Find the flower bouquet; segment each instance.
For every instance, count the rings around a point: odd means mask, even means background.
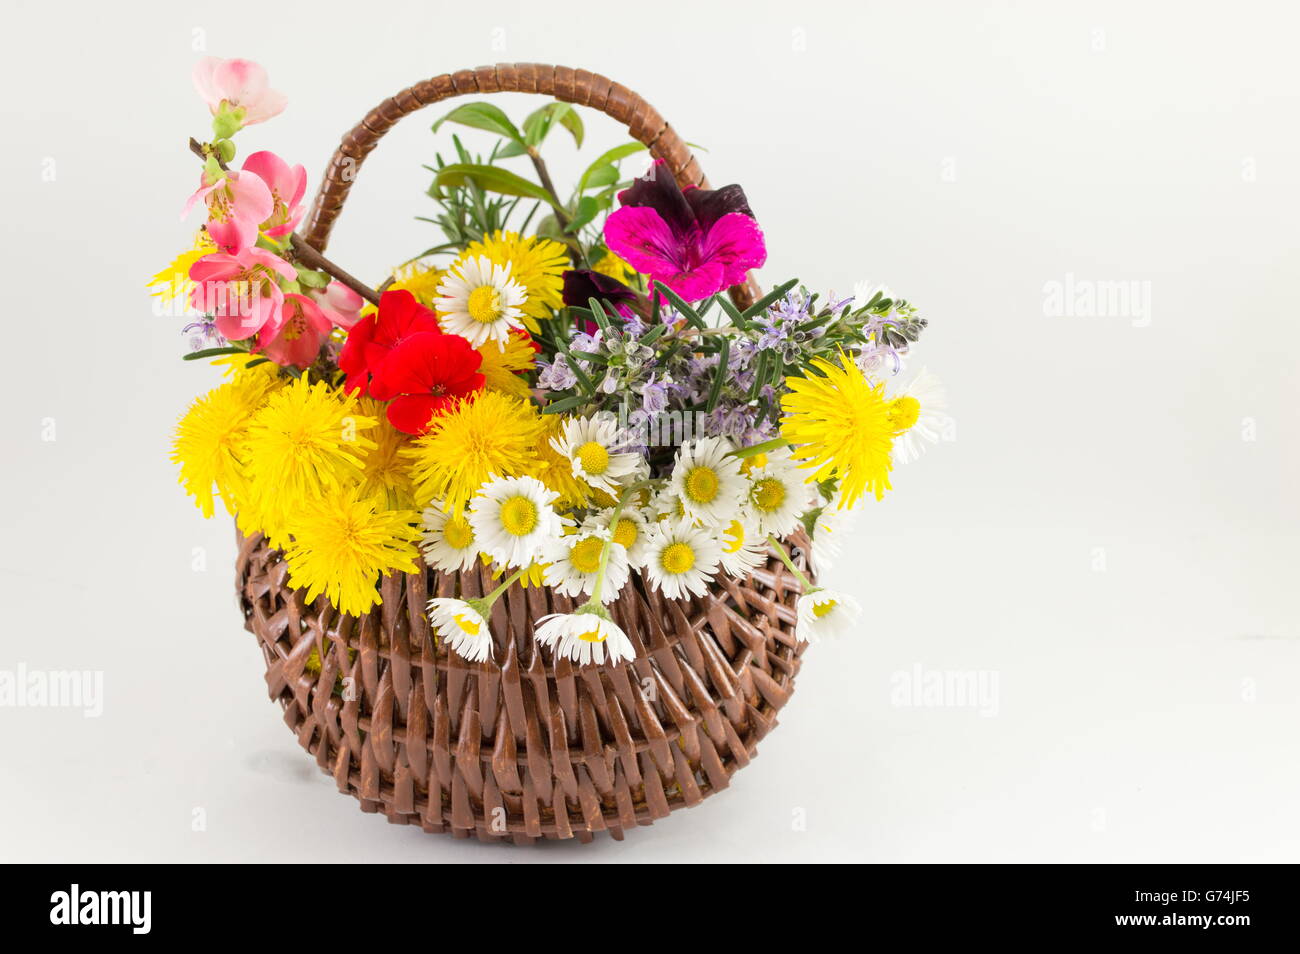
[[[155,293],[186,303],[194,359],[212,359],[226,381],[196,401],[177,426],[173,454],[184,488],[208,517],[219,499],[240,528],[239,591],[248,627],[260,637],[271,690],[303,744],[364,808],[430,830],[527,841],[642,825],[727,785],[789,696],[805,642],[855,625],[857,600],[814,582],[859,500],[888,491],[892,469],[938,439],[945,424],[943,394],[929,374],[903,374],[905,358],[927,322],[887,288],[858,285],[850,297],[813,295],[794,279],[760,292],[748,274],[767,260],[763,230],[740,185],[710,189],[686,146],[643,99],[599,75],[554,67],[507,65],[435,77],[388,99],[342,140],[311,211],[305,210],[306,170],[264,150],[237,161],[235,135],[285,108],[256,63],[205,58],[193,78],[212,115],[211,139],[189,142],[202,170],[188,207],[205,213],[193,247],[154,279]],[[518,122],[485,100],[461,105],[436,121],[490,133],[490,150],[475,154],[453,136],[454,155],[435,157],[426,216],[438,237],[372,288],[323,256],[328,233],[365,155],[398,118],[445,97],[517,89],[556,97]],[[566,194],[553,183],[542,154],[554,136],[586,137],[578,103],[625,121],[635,140],[600,153]]]

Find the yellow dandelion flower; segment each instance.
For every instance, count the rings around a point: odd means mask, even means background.
[[[196,234],[192,248],[181,252],[170,263],[151,278],[145,287],[152,289],[151,294],[166,303],[178,300],[187,300],[194,284],[189,277],[189,269],[199,258],[218,250],[205,229],[200,229]]]
[[[357,617],[381,601],[376,583],[381,575],[397,571],[417,573],[418,514],[412,510],[387,510],[371,498],[360,496],[358,487],[334,486],[318,498],[307,500],[292,509],[292,540],[285,549],[289,586],[306,589],[305,599],[310,602],[323,593],[340,612]]]
[[[552,439],[562,438],[564,424],[569,418],[559,414],[541,415],[541,430],[536,449],[536,460],[526,474],[540,480],[547,489],[558,494],[557,506],[561,509],[584,506],[592,498],[592,490],[585,482],[574,475],[572,462],[552,446]]]
[[[368,397],[362,397],[359,404],[362,414],[377,420],[376,428],[368,435],[377,445],[365,455],[360,495],[373,498],[393,510],[413,506],[414,490],[407,464],[401,452],[410,445],[409,436],[396,428],[388,421],[383,403]]]
[[[265,379],[249,378],[228,381],[196,400],[178,424],[175,432],[171,460],[180,465],[180,481],[188,494],[194,497],[197,505],[205,517],[211,517],[214,511],[214,485],[229,512],[235,512],[234,498],[242,487],[243,476],[239,452],[251,418],[265,402],[270,389]]]
[[[524,323],[533,334],[540,330],[536,320],[548,317],[551,309],[562,307],[563,273],[570,265],[565,246],[557,241],[540,237],[523,238],[518,233],[497,231],[481,241],[473,242],[466,247],[459,261],[485,256],[495,265],[511,265],[510,278],[524,287],[528,297],[522,306]]]
[[[247,505],[275,546],[283,543],[289,513],[339,487],[360,483],[364,476],[364,456],[377,446],[366,434],[377,425],[375,418],[362,413],[356,398],[319,382],[312,384],[302,376],[293,385],[276,390],[250,421],[242,450],[251,496],[240,504]]]
[[[593,266],[593,270],[627,284],[634,282],[638,274],[627,262],[607,247],[604,254]]]
[[[785,380],[790,392],[782,396],[781,435],[794,445],[792,455],[805,468],[814,469],[811,480],[822,481],[836,476],[841,482],[841,507],[852,507],[862,492],[871,491],[878,500],[890,486],[892,440],[896,427],[882,385],[872,385],[853,361],[840,351],[838,366],[824,359],[813,359],[814,372],[806,377]]]
[[[477,349],[482,359],[479,370],[485,376],[485,388],[520,398],[528,398],[531,392],[527,378],[516,372],[525,372],[534,369],[536,354],[530,339],[520,334],[511,334],[503,349],[494,340]]]
[[[410,474],[416,486],[416,502],[422,506],[435,499],[443,500],[447,508],[453,510],[464,505],[479,487],[492,476],[516,476],[530,473],[535,466],[542,425],[536,407],[529,402],[492,391],[477,391],[434,418],[430,430],[416,439],[403,453],[410,464]]]

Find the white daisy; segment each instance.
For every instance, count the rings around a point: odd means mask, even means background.
[[[610,548],[601,590],[601,602],[612,602],[627,581],[629,574],[627,551],[622,545],[611,541],[608,529],[601,528],[547,540],[543,545],[542,558],[547,564],[544,569],[544,582],[560,594],[573,597],[581,595],[592,596],[600,566],[602,553],[606,547]]]
[[[680,497],[671,491],[671,487],[665,487],[654,495],[649,506],[650,511],[656,520],[665,519],[677,522],[693,523],[686,513]]]
[[[617,526],[610,527],[614,509],[608,508],[591,513],[582,523],[581,529],[586,530],[604,529],[611,532],[614,542],[621,544],[625,549],[627,561],[631,568],[638,569],[643,566],[646,558],[650,522],[642,511],[629,503],[620,512]]]
[[[727,529],[722,532],[720,555],[720,564],[725,571],[732,576],[741,579],[748,577],[753,570],[766,565],[768,553],[767,536],[759,531],[754,523],[737,518],[731,523]]]
[[[562,456],[570,461],[573,474],[593,488],[617,496],[621,485],[625,485],[638,471],[639,454],[613,451],[619,438],[617,421],[610,414],[590,418],[576,417],[566,421],[559,436],[551,440],[552,447]]]
[[[449,515],[438,502],[434,502],[424,510],[422,520],[422,550],[427,564],[444,572],[462,571],[471,568],[477,559],[479,551],[475,543],[474,532],[462,510]]]
[[[549,490],[535,477],[496,477],[481,487],[471,501],[468,520],[474,532],[478,548],[504,567],[525,567],[537,556],[543,541],[560,535],[565,523],[552,507],[559,494]]]
[[[893,441],[894,461],[903,465],[915,460],[923,453],[928,445],[938,443],[951,425],[951,418],[946,412],[947,404],[946,391],[935,375],[923,367],[910,382],[890,395],[889,413],[898,428]]]
[[[467,601],[451,598],[432,598],[428,604],[429,621],[440,638],[446,641],[450,649],[469,662],[481,662],[489,657],[493,643],[489,626],[483,615]]]
[[[671,492],[680,498],[685,514],[701,524],[712,526],[726,526],[739,512],[746,490],[746,483],[740,471],[740,461],[729,453],[733,448],[725,439],[717,437],[703,437],[683,445],[679,450],[670,483]]]
[[[861,608],[858,602],[852,597],[837,591],[825,589],[817,589],[799,597],[796,607],[797,617],[796,636],[801,640],[812,641],[825,637],[833,637],[841,635],[853,628],[860,617]]]
[[[491,339],[503,350],[513,328],[524,328],[521,307],[527,299],[526,289],[510,277],[511,265],[494,265],[487,257],[479,256],[453,265],[436,289],[438,296],[434,303],[443,331],[464,337],[477,349]]]
[[[800,524],[800,518],[813,505],[813,489],[806,481],[806,473],[788,459],[780,461],[773,461],[750,471],[744,511],[757,526],[758,531],[765,537],[770,534],[782,538],[793,532]]]
[[[565,657],[581,665],[591,663],[630,661],[635,657],[635,650],[629,638],[603,611],[598,612],[593,609],[569,614],[551,614],[538,620],[535,629],[536,640],[544,646],[552,648],[556,655]]]
[[[720,565],[721,547],[716,537],[716,530],[693,527],[683,522],[666,520],[658,523],[651,528],[645,572],[651,583],[670,599],[684,598],[687,592],[702,596],[708,591],[708,585]]]

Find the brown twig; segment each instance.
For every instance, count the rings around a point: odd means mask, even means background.
[[[379,293],[347,272],[324,256],[295,232],[290,237],[290,246],[297,261],[310,268],[325,272],[372,304],[378,306],[380,301]]]
[[[561,208],[563,204],[551,179],[547,166],[536,148],[530,147],[528,153],[536,171],[541,185],[554,200],[553,213],[562,234],[567,234],[567,230],[570,220]],[[568,247],[571,260],[575,268],[583,268],[583,264],[579,243],[575,237],[565,243]]]

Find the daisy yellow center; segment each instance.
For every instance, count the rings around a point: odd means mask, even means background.
[[[752,491],[752,500],[757,508],[766,513],[774,512],[781,507],[785,500],[787,492],[784,482],[772,477],[765,477],[756,482]]]
[[[725,533],[726,539],[723,548],[726,553],[735,553],[739,551],[744,543],[745,536],[743,524],[738,520],[733,520]]]
[[[719,480],[717,472],[709,467],[700,466],[691,469],[686,476],[683,486],[686,495],[695,503],[710,503],[717,497],[719,486]]]
[[[473,541],[473,532],[467,520],[459,515],[447,521],[443,529],[443,536],[446,543],[451,547],[458,550],[462,550],[470,546]]]
[[[813,615],[819,619],[827,615],[836,607],[837,603],[834,599],[826,602],[814,604],[813,611]]]
[[[533,501],[524,496],[516,496],[505,501],[501,506],[499,514],[501,524],[507,533],[520,537],[525,536],[532,532],[538,523],[538,513],[537,508]]]
[[[639,536],[639,528],[634,520],[627,518],[620,518],[613,533],[613,541],[627,548],[631,548],[637,541]]]
[[[664,571],[670,574],[677,575],[688,572],[694,566],[695,556],[692,548],[687,543],[677,542],[666,547],[662,552],[660,558],[660,564]]]
[[[600,539],[596,537],[590,537],[580,541],[571,547],[569,557],[571,565],[580,573],[591,574],[597,572],[603,547]]]
[[[587,642],[604,642],[605,636],[600,633],[599,629],[595,629],[579,634],[578,639]]]
[[[475,620],[467,616],[457,614],[454,618],[455,622],[462,631],[471,636],[477,636],[480,631],[480,624]]]
[[[610,462],[610,456],[605,447],[595,441],[588,441],[578,448],[576,455],[585,473],[595,476],[601,475],[608,469]]]
[[[467,312],[472,319],[483,324],[489,324],[498,320],[501,316],[500,297],[496,289],[486,285],[475,288],[469,295],[467,302]]]
[[[902,396],[890,402],[888,410],[889,419],[896,432],[904,431],[912,427],[918,420],[921,408],[916,398],[909,396]]]

